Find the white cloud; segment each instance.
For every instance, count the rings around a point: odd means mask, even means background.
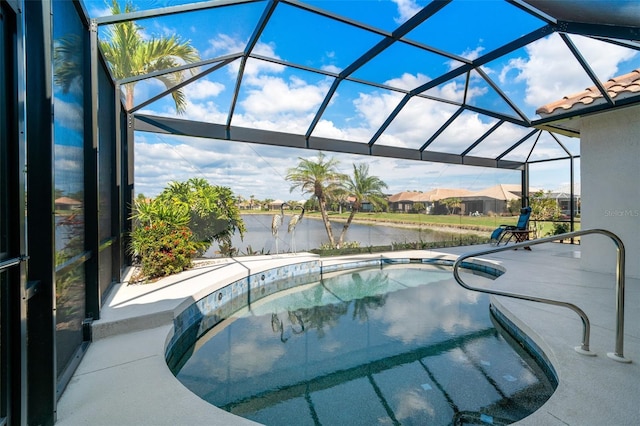
[[[401,77],[388,80],[384,84],[392,87],[396,87],[401,89],[410,90],[414,89],[426,83],[431,80],[429,77],[423,74],[419,73],[415,76],[409,73],[403,73]]]
[[[251,84],[255,81],[253,80],[264,73],[270,73],[277,74],[281,73],[285,70],[284,66],[278,64],[260,60],[254,59],[249,59],[246,63],[244,71],[243,79]],[[235,67],[237,71],[240,62],[236,61],[231,64],[233,69]]]
[[[320,119],[314,131],[313,135],[336,139],[345,140],[349,137],[344,130],[337,128],[332,121],[324,119]]]
[[[216,37],[208,41],[210,48],[205,50],[202,55],[204,57],[213,57],[242,52],[245,50],[247,42],[225,34],[218,34]],[[263,72],[280,73],[286,68],[281,65],[269,62],[253,59],[249,59],[246,63],[244,71],[244,78],[250,78]],[[258,42],[255,46],[252,53],[276,59],[281,59],[275,53],[275,45],[271,43]],[[228,69],[234,77],[237,73],[240,65],[240,61],[234,61]]]
[[[444,124],[458,107],[420,98],[413,98],[404,107],[381,137],[378,143],[404,147],[419,148],[438,128]],[[363,118],[359,121],[360,127],[342,129],[343,133],[342,138],[353,139],[355,130],[364,127],[368,129],[368,137],[384,121],[398,104],[403,95],[398,93],[389,93],[376,91],[368,94],[361,94],[354,104],[357,113]],[[431,89],[426,94],[453,101],[462,102],[464,95],[464,85],[453,81],[442,86]],[[407,89],[413,89],[429,81],[429,77],[423,74],[413,75],[406,73],[398,78],[389,80],[385,84]],[[487,130],[490,124],[480,122],[476,114],[475,119],[465,122],[466,129],[476,131],[480,128]],[[469,86],[467,97],[470,99],[485,93],[486,88]],[[469,144],[476,139],[464,140],[460,139],[467,135],[461,132],[459,138],[453,141],[462,144]],[[327,124],[321,129],[332,129]],[[323,136],[332,136],[323,132]]]
[[[210,183],[229,187],[238,194],[249,196],[253,194],[262,198],[274,194],[273,198],[287,198],[289,185],[284,178],[287,168],[295,166],[294,162],[297,158],[293,149],[255,146],[244,143],[171,136],[165,137],[137,133],[135,146],[136,168],[136,192],[141,192],[148,196],[156,196],[171,181],[183,181],[193,177],[201,177],[207,179]]]
[[[369,94],[365,93],[360,93],[359,97],[354,101],[354,105],[357,111],[363,118],[363,123],[370,129],[378,128],[387,118],[403,97],[401,93],[392,92],[378,93],[374,92]]]
[[[86,1],[84,2],[88,9],[88,13],[90,17],[95,18],[100,17],[111,16],[112,14],[110,7],[106,6],[104,2],[92,2]],[[101,6],[102,7],[98,7],[98,5]]]
[[[71,130],[79,131],[83,130],[83,126],[84,120],[83,116],[84,112],[82,106],[76,103],[64,101],[59,97],[54,97],[54,109],[56,124]]]
[[[267,75],[258,75],[253,78],[247,80],[247,90],[239,103],[240,107],[233,120],[234,125],[293,133],[305,133],[313,118],[329,87],[329,81],[325,80],[312,84],[298,77],[291,77],[286,80],[280,77]]]
[[[480,57],[481,52],[485,50],[485,47],[479,46],[473,49],[468,49],[463,52],[458,56],[460,56],[469,60],[474,60]],[[460,61],[451,60],[447,62],[450,71],[451,70],[458,68],[463,65]]]
[[[580,36],[570,36],[575,44],[587,60],[594,71],[603,81],[620,74],[619,64],[632,58],[638,56],[638,52],[633,50],[603,42],[589,38]]]
[[[203,57],[211,57],[220,56],[233,53],[243,52],[246,46],[246,41],[243,41],[225,34],[219,34],[214,38],[210,39],[208,42],[210,48],[203,51],[202,54]]]
[[[512,76],[512,72],[517,72],[514,82],[522,82],[526,85],[524,102],[529,106],[538,107],[561,98],[561,97],[582,91],[593,84],[576,60],[566,60],[573,56],[559,35],[554,34],[531,44],[526,47],[528,58],[514,58],[499,72],[499,81],[504,84],[508,82],[508,77]],[[636,53],[624,48],[581,37],[575,39],[575,43],[579,49],[589,55],[589,62],[595,73],[602,79],[607,79],[618,72],[618,64],[633,57]]]
[[[82,160],[83,148],[59,144],[55,144],[55,149],[54,147],[55,167],[56,173],[62,172],[67,173],[77,173],[81,177],[84,165]]]
[[[435,139],[428,149],[435,151],[453,153],[457,154],[461,153],[480,137],[484,134],[494,125],[496,120],[487,121],[483,121],[479,114],[466,112],[462,114]],[[499,152],[493,153],[495,157]]]
[[[445,84],[440,87],[437,87],[426,92],[431,95],[448,100],[458,102],[462,102],[464,99],[464,84],[460,83],[456,81],[452,81]]]
[[[323,65],[321,69],[325,71],[333,73],[338,74],[342,71],[342,69],[334,65]]]
[[[285,178],[288,169],[297,166],[299,157],[310,158],[318,153],[313,151],[225,141],[148,134],[137,132],[135,145],[136,179],[135,192],[155,197],[171,180],[184,181],[192,177],[203,177],[213,184],[230,187],[236,194],[246,197],[253,195],[261,199],[268,198],[288,200],[304,198],[300,192],[289,193],[290,184]],[[520,174],[516,171],[505,171],[483,168],[337,153],[325,152],[327,156],[334,157],[340,161],[339,170],[345,173],[351,173],[353,163],[369,163],[371,173],[380,178],[390,186],[384,192],[393,193],[409,190],[419,190],[426,191],[439,187],[467,188],[477,190],[499,183],[520,183]],[[544,178],[552,181],[554,175],[550,174]]]
[[[225,91],[225,86],[219,82],[215,82],[204,79],[200,79],[185,86],[183,90],[187,98],[193,101],[198,100],[206,99],[210,97],[215,97],[219,95],[224,89]]]
[[[174,27],[175,28],[168,27],[165,25],[161,25],[157,20],[153,20],[153,28],[163,36],[166,37],[171,37],[176,35],[180,32]]]
[[[477,47],[473,49],[468,49],[461,54],[460,56],[462,56],[470,60],[474,60],[480,57],[480,52],[484,51],[484,47],[480,46]]]
[[[498,153],[502,153],[515,142],[518,141],[527,134],[531,130],[518,126],[504,123],[500,127],[485,139],[485,140],[469,153],[469,155],[476,156],[482,156],[495,157]],[[526,159],[526,155],[522,158],[522,159]]]
[[[477,319],[470,313],[461,311],[458,306],[461,290],[453,286],[432,284],[429,293],[412,288],[405,291],[406,297],[389,297],[386,301],[384,311],[373,310],[370,314],[372,318],[381,322],[385,335],[399,340],[406,344],[414,343],[428,338],[434,333],[445,331],[460,330],[471,331],[481,326],[477,324]],[[420,321],[408,321],[408,318],[420,318]],[[435,328],[433,324],[441,324]],[[442,280],[446,279],[443,275]]]
[[[392,0],[392,2],[396,4],[398,8],[398,15],[400,16],[394,18],[394,21],[399,24],[404,23],[423,8],[417,4],[416,0]]]
[[[227,113],[219,110],[217,104],[212,101],[198,102],[194,102],[187,100],[186,112],[182,118],[198,121],[221,124],[226,122],[227,118]],[[166,111],[166,116],[175,116],[175,111],[172,109]]]
[[[169,137],[141,134],[136,136],[136,191],[153,197],[171,180],[185,180],[195,176],[205,178],[213,184],[227,186],[240,195],[287,200],[301,198],[301,194],[291,194],[285,177],[287,169],[297,165],[299,156],[308,157],[314,154],[310,151],[202,139]],[[301,134],[306,132],[333,79],[306,80],[306,73],[284,72],[287,67],[252,59],[247,62],[243,79],[243,86],[232,125]],[[370,163],[372,172],[389,184],[389,194],[412,189],[425,191],[438,187],[461,187],[479,189],[509,180],[513,183],[519,183],[520,173],[433,163],[331,153],[326,153],[341,160],[341,170],[349,174],[353,161]],[[351,110],[340,125],[323,116],[317,125],[313,135],[345,140],[368,141],[373,133],[397,106],[403,94],[381,90],[354,93]],[[418,148],[457,110],[456,106],[414,97],[403,109],[377,143]],[[240,60],[229,66],[229,80],[199,80],[186,87],[188,105],[185,117],[193,120],[220,123],[226,123],[228,106],[220,95],[233,86]],[[462,151],[493,125],[475,114],[462,114],[446,140],[447,148]],[[242,51],[246,44],[225,34],[209,40],[210,49],[204,57]],[[459,102],[463,100],[465,85],[460,80],[444,84],[430,90],[427,94]],[[522,59],[513,63],[513,69],[504,69],[501,76],[506,80],[514,74],[523,81],[537,83],[527,74],[535,71],[538,63]],[[411,91],[431,80],[428,75],[405,73],[385,83]],[[275,44],[259,43],[254,52],[278,59]],[[481,96],[487,89],[476,84],[472,78],[467,94],[468,98]],[[397,2],[399,8],[406,11],[417,6],[415,2]],[[542,45],[532,51],[533,58],[550,53]],[[467,51],[464,55],[476,57],[482,53],[482,47]],[[168,106],[162,115],[176,116],[172,106]],[[324,69],[339,73],[338,67],[327,64]],[[494,142],[499,147],[504,141],[500,138]],[[507,132],[505,138],[515,137]]]
[[[72,146],[56,143],[54,148],[55,168],[55,188],[69,193],[82,190],[83,174],[84,170],[83,153],[83,146]]]
[[[233,382],[245,380],[271,372],[286,352],[286,347],[281,343],[279,333],[274,332],[270,322],[264,320],[264,316],[257,317],[245,316],[246,323],[244,330],[243,338],[233,344],[218,349],[220,353],[220,358],[228,361],[222,362],[206,356],[193,356],[180,373],[188,377],[200,376],[205,370],[207,375],[221,382],[225,383],[230,380]],[[204,395],[207,391],[200,382],[195,381],[190,384],[196,388],[203,386],[198,392]],[[256,353],[261,353],[261,362],[256,362]],[[211,344],[205,341],[203,345]]]

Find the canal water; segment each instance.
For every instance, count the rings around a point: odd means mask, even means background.
[[[352,223],[347,232],[345,241],[359,243],[361,247],[389,245],[397,243],[449,241],[461,236],[458,234],[421,229],[409,229],[387,226]],[[276,254],[276,238],[272,236],[271,227],[272,215],[260,214],[252,214],[250,215],[242,215],[247,231],[242,240],[237,232],[232,239],[232,246],[239,250],[241,255],[254,253],[267,254]],[[296,226],[294,235],[287,232],[287,227],[290,216],[286,216],[278,234],[278,253],[284,253],[291,252],[292,238],[295,238],[295,247],[297,252],[318,248],[329,241],[322,219],[304,217],[302,221]],[[331,223],[334,236],[336,242],[345,224],[340,222]],[[204,256],[209,257],[215,257],[219,246],[215,243]]]
[[[390,245],[396,243],[433,242],[457,240],[462,234],[420,229],[409,229],[380,225],[352,223],[349,228],[344,242],[358,242],[361,247]],[[239,250],[239,255],[256,254],[276,254],[276,238],[272,236],[271,227],[272,215],[265,214],[242,215],[247,231],[242,240],[237,232],[234,236],[232,242],[233,247]],[[295,247],[297,252],[320,248],[322,244],[328,244],[328,236],[321,219],[304,217],[302,221],[296,226],[294,235],[287,232],[287,227],[290,216],[286,216],[278,234],[278,253],[286,253],[291,252],[292,238],[295,238]],[[84,231],[82,227],[62,226],[63,216],[56,216],[56,250],[64,249],[72,237],[81,237]],[[344,222],[334,222],[332,226],[334,237],[337,241],[344,226]],[[205,257],[217,257],[219,250],[218,244],[214,243],[212,247],[205,253]]]

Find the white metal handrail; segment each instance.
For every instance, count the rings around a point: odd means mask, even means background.
[[[464,254],[458,257],[453,266],[453,273],[456,280],[461,286],[469,290],[524,300],[560,306],[571,309],[579,315],[583,324],[583,334],[581,346],[574,348],[580,353],[587,355],[594,355],[589,349],[590,323],[588,318],[584,311],[577,306],[567,302],[494,290],[471,287],[463,281],[459,274],[459,268],[466,259],[473,257],[526,247],[589,234],[601,234],[607,236],[614,241],[617,249],[616,276],[616,334],[615,351],[607,355],[618,362],[632,362],[624,358],[623,353],[624,330],[625,264],[625,251],[623,242],[618,236],[609,231],[601,229],[589,229],[566,233],[519,243],[486,249]]]

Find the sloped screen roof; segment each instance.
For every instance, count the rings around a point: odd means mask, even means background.
[[[559,158],[579,154],[566,149],[561,136],[547,132],[556,128],[554,123],[578,114],[568,109],[552,117],[538,118],[536,108],[593,86],[604,92],[604,102],[580,110],[582,114],[639,103],[640,94],[617,100],[605,94],[604,83],[610,78],[640,68],[640,6],[636,1],[612,0],[523,1],[436,1],[432,2],[354,1],[226,1],[194,2],[135,2],[136,11],[112,15],[107,11],[95,19],[100,41],[108,41],[114,28],[124,22],[135,22],[143,38],[150,39],[155,32],[190,42],[199,53],[199,62],[135,73],[115,79],[124,88],[130,87],[129,112],[134,114],[136,130],[398,158],[516,169],[529,159],[529,148],[541,138],[548,138],[560,148],[549,156]],[[177,114],[170,94],[179,89],[187,105],[183,114]],[[168,89],[157,80],[183,70],[183,75]],[[561,134],[577,136],[574,131],[564,129]]]

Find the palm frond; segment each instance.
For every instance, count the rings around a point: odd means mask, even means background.
[[[156,71],[170,69],[185,64],[197,62],[201,59],[198,51],[191,44],[189,40],[184,40],[178,36],[162,37],[154,37],[148,40],[144,39],[141,33],[143,28],[132,21],[128,21],[112,25],[107,31],[107,40],[100,42],[100,47],[113,75],[118,80],[134,76],[143,76]],[[183,81],[183,71],[156,77],[169,89]],[[187,104],[185,94],[180,90],[176,90],[171,93],[178,114],[185,113]],[[112,0],[110,7],[113,14],[120,14],[122,10],[117,0]],[[135,9],[132,2],[127,1],[124,8],[125,13],[133,12]],[[127,99],[132,96],[133,90],[125,91],[128,105],[133,105],[133,99]],[[196,67],[189,71],[193,75],[198,72]]]

